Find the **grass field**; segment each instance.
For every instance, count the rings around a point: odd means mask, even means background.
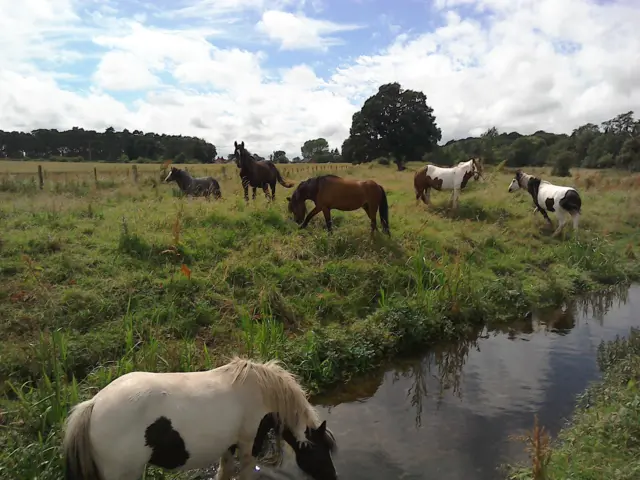
[[[222,201],[181,198],[175,185],[162,185],[159,165],[139,165],[137,184],[130,165],[44,163],[44,190],[38,188],[36,162],[0,162],[0,398],[0,478],[60,479],[58,452],[60,427],[71,403],[94,393],[118,375],[136,369],[165,370],[196,370],[218,365],[235,352],[259,358],[280,357],[314,392],[374,367],[387,358],[460,334],[473,323],[505,321],[525,314],[533,306],[557,303],[569,295],[640,277],[640,177],[619,172],[574,170],[572,179],[549,178],[547,170],[530,169],[554,182],[577,185],[584,200],[579,239],[567,227],[567,238],[554,239],[526,193],[507,193],[512,175],[497,169],[486,172],[487,182],[471,182],[461,196],[458,212],[452,216],[446,208],[450,193],[433,192],[433,206],[416,205],[413,187],[414,164],[405,172],[377,165],[279,166],[285,178],[297,182],[322,172],[378,180],[388,191],[392,237],[369,238],[369,223],[364,212],[334,212],[334,236],[328,236],[320,215],[303,232],[287,217],[285,197],[293,192],[278,185],[275,204],[269,205],[261,192],[245,206],[236,165],[188,165],[192,175],[212,174],[221,181]],[[157,472],[151,472],[146,478],[166,478]]]

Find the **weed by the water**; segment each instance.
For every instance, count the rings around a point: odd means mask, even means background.
[[[603,381],[594,384],[580,397],[572,422],[560,433],[556,442],[551,445],[536,421],[533,434],[525,438],[528,444],[532,460],[531,467],[510,467],[509,478],[513,480],[562,480],[571,478],[631,480],[639,478],[640,470],[640,341],[640,330],[632,328],[628,338],[618,338],[609,342],[601,342],[598,349],[598,363],[603,372]]]

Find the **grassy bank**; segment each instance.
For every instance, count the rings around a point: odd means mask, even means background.
[[[600,344],[598,352],[598,364],[603,373],[603,380],[591,386],[580,398],[571,425],[562,431],[554,445],[550,445],[547,437],[539,430],[531,436],[528,443],[531,451],[532,467],[521,468],[515,467],[508,477],[512,480],[561,480],[570,479],[599,480],[609,479],[624,480],[634,480],[640,477],[640,330],[632,329],[630,337]]]
[[[552,239],[539,214],[534,217],[529,196],[506,192],[512,176],[498,171],[487,172],[487,183],[471,183],[461,196],[458,213],[451,217],[445,207],[450,194],[433,192],[431,211],[414,203],[412,166],[405,173],[383,166],[282,166],[283,177],[297,182],[324,171],[357,178],[374,178],[384,186],[389,196],[392,238],[370,238],[365,212],[334,212],[335,235],[328,237],[321,218],[314,219],[307,231],[299,231],[286,215],[285,197],[292,192],[278,185],[276,204],[268,205],[260,191],[256,201],[245,206],[235,165],[188,167],[195,175],[213,174],[221,182],[223,201],[185,200],[175,193],[176,187],[159,184],[159,166],[140,166],[136,185],[129,166],[98,164],[96,180],[92,164],[44,164],[44,190],[39,190],[34,164],[0,162],[0,375],[4,412],[0,418],[0,478],[59,478],[58,447],[60,426],[71,403],[93,393],[117,376],[135,369],[162,370],[197,370],[218,365],[234,352],[261,358],[279,357],[315,391],[381,364],[388,357],[456,336],[474,323],[505,320],[523,315],[533,306],[556,303],[572,294],[638,278],[640,269],[637,227],[640,222],[639,178],[614,172],[575,171],[576,178],[552,180],[577,184],[584,198],[580,239]]]

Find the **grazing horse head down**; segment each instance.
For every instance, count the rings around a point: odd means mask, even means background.
[[[376,214],[379,213],[384,233],[390,235],[388,212],[389,208],[386,193],[383,187],[371,179],[362,181],[345,179],[333,174],[328,174],[310,178],[300,183],[291,197],[288,197],[288,210],[292,215],[301,228],[306,228],[310,220],[321,211],[323,213],[328,231],[332,232],[331,210],[351,211],[363,208],[371,220],[371,236],[377,229]],[[306,215],[305,200],[312,200],[315,204],[314,209]]]
[[[204,196],[208,199],[211,194],[216,198],[221,198],[221,189],[218,181],[212,177],[200,177],[194,178],[186,171],[172,166],[164,181],[167,183],[174,181],[176,182],[183,193],[194,196]]]
[[[460,193],[467,185],[469,180],[473,177],[476,181],[483,177],[483,167],[479,158],[472,158],[467,161],[459,162],[455,167],[441,167],[434,165],[427,165],[418,170],[414,176],[414,187],[416,194],[416,201],[422,200],[425,204],[429,205],[430,201],[431,188],[439,191],[446,190],[452,190],[451,199],[451,204],[454,209],[458,206],[458,200]]]
[[[559,223],[557,228],[553,234],[554,237],[559,235],[567,222],[568,217],[572,218],[574,231],[578,231],[579,219],[581,212],[581,199],[579,194],[575,188],[555,185],[547,181],[526,173],[519,169],[517,169],[508,189],[510,193],[520,189],[526,190],[531,196],[535,207],[534,212],[540,212],[551,227],[553,223],[546,212],[555,212],[558,218]]]
[[[218,478],[228,479],[233,467],[233,454],[237,453],[240,465],[239,480],[253,478],[255,464],[255,446],[265,433],[264,417],[271,418],[265,424],[275,426],[277,439],[284,439],[294,452],[297,466],[314,480],[338,480],[331,454],[336,450],[335,438],[324,422],[320,422],[317,414],[295,376],[280,366],[277,361],[259,363],[235,357],[230,363],[212,370],[182,373],[133,372],[117,378],[90,399],[75,405],[65,423],[63,446],[67,480],[136,480],[141,477],[147,464],[169,470],[183,471],[207,467],[219,459]]]
[[[294,184],[283,179],[279,171],[273,162],[269,160],[262,160],[258,161],[245,147],[244,140],[239,144],[234,140],[234,155],[237,167],[240,169],[240,175],[244,192],[245,201],[248,202],[248,187],[251,186],[253,191],[253,199],[255,200],[257,188],[262,188],[268,200],[275,200],[275,195],[276,183],[279,183],[286,188],[292,188]],[[269,198],[268,187],[271,187],[271,198]]]

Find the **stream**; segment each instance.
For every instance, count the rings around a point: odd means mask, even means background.
[[[640,327],[640,285],[619,287],[605,294],[593,294],[573,299],[559,308],[534,311],[528,319],[484,328],[470,337],[451,344],[438,345],[419,356],[398,361],[311,400],[336,437],[339,446],[334,461],[340,480],[502,480],[506,475],[500,471],[501,465],[528,461],[523,442],[511,438],[524,434],[532,428],[537,413],[540,424],[554,437],[572,415],[577,397],[593,381],[600,377],[596,356],[599,342],[628,335],[631,326]],[[191,478],[211,480],[216,470],[212,467]]]
[[[640,284],[606,294],[590,295],[567,302],[560,308],[533,312],[529,319],[493,328],[485,328],[472,338],[435,348],[418,357],[400,361],[312,400],[337,438],[339,449],[333,458],[340,478],[348,480],[435,479],[458,480],[492,480],[504,478],[499,469],[502,464],[527,461],[524,444],[509,437],[523,434],[533,426],[534,414],[553,437],[572,415],[577,395],[600,376],[596,361],[599,341],[627,335],[631,326],[640,326]]]

